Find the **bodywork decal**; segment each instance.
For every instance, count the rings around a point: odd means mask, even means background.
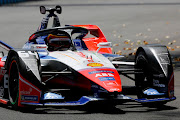
[[[105,66],[103,64],[99,63],[91,63],[87,64],[87,66],[96,67],[100,67]]]
[[[99,73],[94,76],[96,77],[114,77],[114,75],[110,73]]]
[[[94,71],[88,73],[90,74],[103,73],[115,73],[112,71],[100,70],[98,71]]]
[[[66,54],[61,53],[57,53],[65,56],[66,56],[80,63],[80,61]]]
[[[40,54],[39,55],[40,59],[53,59],[54,60],[58,58],[56,58],[51,56],[47,56]]]
[[[113,77],[99,77],[101,78],[97,78],[101,81],[108,81],[112,80],[115,81],[115,78]]]
[[[109,87],[114,86],[119,86],[116,81],[105,81],[103,82],[105,86]]]
[[[21,81],[29,86],[33,88],[37,91],[41,93],[42,92],[35,87],[29,83],[24,80],[20,74],[19,77],[20,81]]]
[[[85,76],[90,80],[91,80],[94,86],[94,84],[100,86],[106,90],[110,92],[116,92],[114,91],[120,92],[122,91],[121,80],[119,74],[116,69],[108,68],[104,68],[104,67],[102,68],[98,68],[84,69],[80,71],[77,71],[84,76]],[[95,71],[100,71],[103,73],[97,72],[99,73],[93,72]]]
[[[92,58],[92,56],[87,56],[83,54],[85,53],[79,52],[77,54],[82,57],[88,60],[88,62],[94,62]]]
[[[39,89],[24,78],[23,78],[21,74],[19,74],[19,101],[18,105],[21,106],[22,106],[21,102],[26,102],[24,101],[29,102],[37,102],[35,103],[39,102],[41,95],[41,90]]]
[[[21,95],[21,100],[26,101],[38,101],[38,96],[28,95]]]

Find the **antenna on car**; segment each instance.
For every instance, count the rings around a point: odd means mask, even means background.
[[[58,5],[54,8],[45,8],[45,6],[40,6],[40,13],[42,14],[46,14],[46,12],[49,12],[43,19],[41,22],[40,27],[39,25],[38,31],[41,30],[46,29],[48,25],[49,18],[53,17],[54,19],[53,18],[53,23],[52,27],[57,27],[61,26],[60,23],[58,16],[55,14],[55,12],[59,14],[63,13],[62,12],[62,7],[59,5]]]

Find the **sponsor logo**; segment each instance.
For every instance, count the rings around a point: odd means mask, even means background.
[[[38,45],[40,46],[36,45],[38,46],[33,46],[37,49],[47,49],[47,46],[45,45],[40,45],[42,46]]]
[[[117,88],[113,88],[108,91],[112,92],[115,91],[119,91],[121,89]]]
[[[160,63],[163,64],[169,64],[170,62],[168,55],[159,54],[161,55],[159,55]]]
[[[107,81],[111,80],[115,81],[115,78],[113,77],[99,77],[101,78],[97,78],[101,81]]]
[[[89,72],[89,74],[102,73],[115,73],[112,71],[101,70],[99,71],[95,71]]]
[[[103,82],[105,86],[109,87],[112,86],[119,86],[116,82],[112,81],[108,82],[110,81],[105,81],[107,82]]]
[[[110,73],[99,73],[94,76],[96,77],[109,77],[107,76],[111,77],[114,77],[114,75]]]
[[[100,67],[105,66],[103,64],[99,63],[91,63],[87,64],[87,66],[96,67]]]
[[[78,52],[77,54],[82,57],[85,58],[87,57],[81,52]]]
[[[38,96],[25,95],[21,95],[21,100],[28,101],[38,101]]]
[[[32,88],[29,88],[29,91],[23,91],[25,90],[21,91],[20,90],[20,94],[24,94],[28,95],[31,94],[32,90]]]
[[[161,84],[160,85],[159,80],[153,80],[153,86],[160,87],[165,87],[165,84]]]
[[[94,62],[92,58],[92,56],[87,56],[82,53],[83,52],[78,52],[77,54],[82,57],[88,60],[88,62]]]

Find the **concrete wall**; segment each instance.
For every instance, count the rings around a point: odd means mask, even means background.
[[[29,1],[27,0],[0,0],[0,5],[11,3],[14,3],[24,1]]]

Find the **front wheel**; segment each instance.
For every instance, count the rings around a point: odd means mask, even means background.
[[[141,51],[141,53],[140,51],[136,58],[135,65],[137,66],[134,66],[138,69],[140,69],[144,72],[141,74],[135,74],[135,83],[137,91],[137,96],[139,99],[148,97],[144,95],[146,94],[143,93],[146,89],[151,88],[153,83],[152,82],[152,72],[148,64],[148,60],[146,55],[145,52]]]
[[[141,53],[140,51],[136,57],[135,62],[135,66],[137,69],[141,69],[143,73],[139,74],[140,73],[135,74],[135,83],[137,91],[137,95],[138,99],[146,98],[147,99],[154,99],[154,96],[148,95],[146,95],[144,94],[145,90],[150,89],[148,88],[153,88],[153,72],[152,68],[149,64],[147,56],[145,52],[143,51],[141,51]],[[143,103],[143,105],[151,107],[160,107],[167,103],[166,101],[161,101],[163,102],[157,102],[147,103]]]
[[[13,108],[16,109],[18,108],[19,90],[19,74],[18,59],[16,57],[12,57],[9,68],[9,77],[8,90],[10,103]]]

